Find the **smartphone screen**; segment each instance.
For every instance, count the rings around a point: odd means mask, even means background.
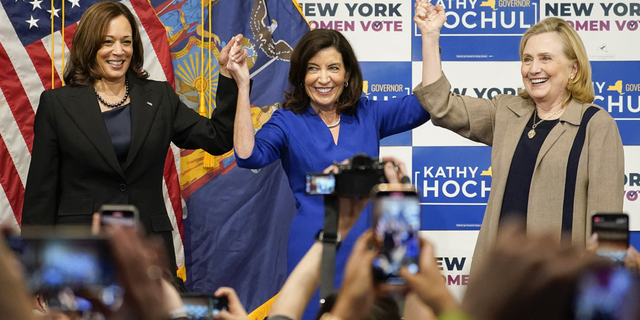
[[[624,214],[595,214],[592,218],[592,233],[597,233],[598,235],[599,246],[596,252],[597,254],[611,259],[617,264],[623,264],[625,255],[629,245],[629,222],[628,215]]]
[[[19,244],[13,244],[15,249],[24,268],[27,285],[31,292],[54,291],[61,288],[68,288],[74,291],[89,289],[104,289],[116,283],[115,271],[109,245],[106,239],[92,238],[25,237],[24,237],[19,240]]]
[[[399,274],[400,267],[407,266],[410,273],[416,273],[418,269],[420,246],[419,234],[420,226],[420,206],[418,197],[415,191],[385,191],[376,193],[374,208],[374,231],[382,244],[379,255],[373,260],[374,276],[377,280],[390,284],[405,284],[404,280]]]
[[[573,319],[580,320],[598,320],[602,319],[611,320],[623,320],[637,319],[640,315],[639,310],[638,299],[640,299],[638,278],[631,275],[625,268],[605,268],[592,271],[582,276],[578,284],[573,309],[574,316]]]
[[[228,300],[226,296],[219,297],[219,298],[212,295],[196,294],[180,294],[184,308],[189,314],[189,319],[200,320],[200,319],[205,320],[213,319],[212,315],[216,315],[222,311],[228,310]]]
[[[311,195],[322,195],[333,194],[335,191],[335,176],[332,174],[325,174],[307,173],[306,176],[306,194]]]
[[[115,205],[107,204],[100,207],[99,211],[101,219],[101,225],[116,225],[120,226],[133,227],[137,224],[138,216],[138,212],[137,208],[133,205]]]

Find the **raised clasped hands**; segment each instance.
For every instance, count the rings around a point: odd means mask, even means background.
[[[434,6],[427,0],[416,0],[415,5],[415,12],[414,21],[422,34],[439,34],[440,30],[446,21],[446,16],[444,8],[438,4]]]
[[[228,53],[228,58],[225,65],[226,68],[239,86],[248,86],[250,80],[248,68],[247,63],[247,58],[248,54],[247,50],[243,48],[240,42],[242,35],[238,35],[231,39],[231,47]],[[222,66],[223,61],[220,59],[220,63]],[[225,48],[229,46],[227,45]]]
[[[227,65],[229,61],[234,60],[238,60],[238,61],[242,59],[241,55],[244,55],[247,51],[242,49],[240,42],[243,38],[243,34],[238,34],[230,39],[228,43],[221,49],[217,58],[219,64],[220,72],[223,76],[227,77],[231,77],[231,75],[227,69]]]

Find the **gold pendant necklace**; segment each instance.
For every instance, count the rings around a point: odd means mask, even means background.
[[[537,112],[537,108],[534,112],[534,115],[532,123],[532,128],[528,133],[529,140],[530,139],[531,139],[536,135],[535,128],[544,121],[545,121],[560,113],[563,109],[562,107],[561,107],[553,113],[544,119],[542,117],[538,122],[534,121],[536,120]]]

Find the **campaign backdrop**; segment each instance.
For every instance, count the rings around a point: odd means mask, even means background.
[[[217,57],[221,48],[237,33],[244,34],[243,46],[248,50],[250,71],[254,81],[251,98],[254,127],[258,131],[283,99],[283,90],[287,90],[288,55],[300,37],[312,27],[341,30],[354,47],[365,77],[363,95],[373,100],[385,100],[409,94],[421,77],[421,37],[413,21],[413,0],[370,1],[324,0],[153,0],[146,2],[127,0],[138,16],[144,31],[152,33],[159,25],[147,21],[150,17],[162,23],[169,48],[157,46],[158,39],[150,41],[147,52],[171,59],[174,73],[164,75],[166,66],[151,74],[158,79],[175,79],[175,88],[183,102],[207,116],[214,110],[219,71]],[[631,243],[640,248],[640,133],[638,128],[640,107],[640,30],[640,4],[631,1],[451,0],[433,0],[447,9],[447,19],[441,38],[443,68],[456,93],[488,99],[498,94],[516,94],[522,86],[518,51],[521,35],[542,18],[554,16],[567,20],[581,35],[592,63],[596,102],[615,117],[625,146],[625,182],[624,211],[630,215]],[[236,288],[252,319],[263,319],[286,276],[286,252],[289,223],[295,210],[290,189],[278,162],[260,170],[237,169],[233,152],[215,157],[198,150],[182,150],[178,156],[168,152],[166,178],[167,205],[174,222],[179,274],[193,292],[211,293],[222,284]],[[62,0],[51,2],[2,0],[0,11],[0,58],[15,71],[0,81],[0,160],[4,169],[0,173],[0,222],[16,226],[20,224],[22,200],[30,156],[33,117],[41,90],[59,86],[64,61],[78,17],[94,0],[67,0],[62,11]],[[437,261],[452,292],[461,298],[468,282],[474,247],[491,187],[490,148],[429,124],[382,140],[381,155],[396,155],[405,162],[414,184],[420,189],[422,235],[435,243]],[[182,201],[177,195],[175,164],[179,164]],[[34,27],[46,31],[26,43],[22,38],[34,34]],[[66,17],[65,28],[61,28],[61,17]],[[54,30],[49,32],[53,13]]]
[[[640,78],[637,72],[640,68],[640,32],[640,5],[633,1],[594,2],[590,1],[483,0],[433,1],[446,8],[447,20],[441,32],[442,66],[455,92],[473,97],[490,98],[498,94],[516,94],[523,85],[520,73],[519,45],[523,32],[542,19],[553,16],[565,19],[578,31],[586,47],[591,62],[597,104],[606,109],[615,119],[619,127],[625,150],[625,184],[624,211],[630,215],[631,244],[640,248],[640,131]],[[380,155],[394,155],[406,161],[413,182],[420,191],[422,211],[422,235],[435,243],[437,259],[450,289],[457,297],[461,297],[466,287],[475,244],[491,186],[490,147],[467,140],[445,129],[435,127],[430,122],[408,133],[400,134],[383,140]],[[405,95],[421,81],[421,36],[413,21],[413,0],[381,1],[334,1],[299,0],[302,11],[312,27],[341,30],[353,45],[362,67],[365,81],[364,95],[372,99]]]

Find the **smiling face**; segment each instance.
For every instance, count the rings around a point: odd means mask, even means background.
[[[124,82],[126,74],[129,68],[133,51],[132,27],[126,17],[122,15],[112,19],[109,23],[109,27],[102,46],[98,51],[96,57],[96,63],[103,79],[110,82]]]
[[[531,97],[538,105],[543,104],[553,107],[561,103],[566,93],[567,84],[569,80],[577,71],[577,62],[568,60],[563,53],[563,45],[561,40],[557,33],[552,32],[535,35],[531,37],[527,42],[523,50],[521,72],[523,79],[524,86]]]
[[[304,83],[306,92],[310,99],[310,104],[317,112],[319,109],[327,111],[335,108],[335,103],[343,92],[345,80],[348,76],[344,67],[342,55],[333,47],[329,47],[320,51],[311,58],[307,64],[307,70]]]

